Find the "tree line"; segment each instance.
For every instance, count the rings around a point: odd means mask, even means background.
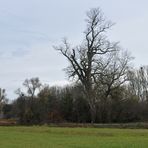
[[[87,12],[86,24],[86,28],[84,32],[84,38],[81,44],[73,47],[68,41],[67,39],[63,39],[62,45],[53,47],[64,56],[69,62],[69,66],[65,70],[68,76],[73,82],[73,84],[65,87],[51,87],[41,84],[39,78],[26,79],[22,85],[26,88],[26,92],[22,92],[21,89],[17,89],[18,98],[10,104],[2,103],[4,117],[8,118],[12,117],[18,119],[19,122],[23,124],[40,124],[54,122],[65,122],[102,123],[125,122],[147,121],[148,117],[148,79],[148,67],[146,66],[140,67],[138,70],[133,68],[132,63],[133,57],[125,50],[120,47],[118,42],[111,42],[107,36],[107,31],[115,24],[105,18],[100,8],[94,8]]]
[[[38,124],[66,122],[87,123],[91,123],[91,113],[89,104],[87,100],[83,91],[83,87],[81,83],[76,83],[72,85],[68,85],[64,87],[50,87],[47,85],[42,85],[38,78],[33,78],[29,79],[26,79],[23,84],[26,88],[26,92],[22,92],[21,89],[17,90],[18,98],[11,103],[7,103],[6,101],[1,101],[3,117],[8,119],[11,118],[17,119],[20,124]],[[121,86],[117,87],[111,91],[109,97],[105,100],[101,95],[99,101],[95,104],[96,108],[96,116],[94,122],[97,123],[113,123],[136,122],[140,122],[147,121],[148,117],[148,97],[146,87],[148,88],[148,84],[147,86],[145,86],[146,80],[143,84],[143,79],[147,78],[148,71],[148,67],[143,67],[138,70],[132,71],[130,74],[131,79],[128,83]],[[99,92],[104,96],[104,95],[102,94],[106,92]]]

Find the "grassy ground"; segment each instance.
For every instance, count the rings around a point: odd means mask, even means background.
[[[69,128],[47,127],[43,126],[37,127],[39,126],[35,126],[31,127],[0,127],[0,148],[147,148],[148,146],[148,130],[146,129],[121,129],[93,128]]]

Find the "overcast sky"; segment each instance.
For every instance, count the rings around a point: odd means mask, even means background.
[[[0,0],[0,70],[0,87],[5,88],[9,98],[14,99],[14,91],[21,86],[23,82],[26,78],[39,77],[42,82],[50,85],[57,84],[64,85],[67,81],[66,75],[63,70],[67,65],[67,61],[56,51],[52,47],[53,45],[60,44],[62,38],[67,37],[74,44],[80,43],[83,36],[83,32],[85,29],[85,15],[87,10],[96,7],[101,7],[106,17],[116,23],[116,24],[109,33],[110,38],[114,41],[120,41],[120,45],[124,48],[129,50],[135,58],[134,62],[135,66],[148,65],[148,36],[147,38],[148,30],[148,0]]]

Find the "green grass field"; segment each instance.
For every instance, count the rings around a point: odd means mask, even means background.
[[[34,126],[32,127],[0,127],[0,148],[148,148],[148,130],[146,129],[118,129],[96,128],[62,128],[54,127],[38,126]]]

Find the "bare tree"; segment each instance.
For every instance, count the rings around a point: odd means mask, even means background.
[[[138,96],[139,100],[140,101],[144,101],[148,100],[148,66],[143,66],[138,69],[140,70],[135,70],[131,71],[129,77],[130,81],[129,85],[130,91],[132,91],[133,94],[137,96]]]
[[[28,95],[32,98],[30,99],[34,99],[34,97],[36,93],[36,91],[40,89],[41,85],[39,78],[32,78],[30,79],[26,79],[23,84],[27,89],[27,91]]]
[[[113,43],[108,40],[105,34],[107,30],[111,28],[114,24],[110,21],[106,20],[103,14],[99,8],[94,8],[87,12],[87,20],[86,18],[87,27],[84,33],[84,40],[81,45],[74,48],[73,49],[67,41],[68,40],[64,40],[63,45],[54,48],[58,50],[66,57],[70,64],[67,70],[68,75],[76,80],[81,82],[84,88],[84,92],[85,94],[90,107],[91,117],[91,121],[94,122],[96,117],[96,105],[97,98],[95,90],[95,79],[97,74],[98,76],[98,71],[97,71],[99,64],[100,66],[100,62],[98,59],[102,56],[110,52],[117,50],[117,43]]]
[[[133,59],[127,51],[124,51],[120,49],[121,50],[114,51],[105,56],[105,58],[101,59],[100,62],[100,66],[97,67],[98,75],[95,77],[98,90],[99,89],[101,85],[102,87],[100,91],[103,92],[105,98],[107,99],[107,98],[110,94],[111,91],[119,87],[127,81],[129,80],[128,75],[129,69],[131,69],[130,61]]]
[[[97,104],[101,107],[100,118],[101,122],[106,122],[109,120],[110,116],[110,111],[109,107],[112,102],[114,98],[112,98],[111,94],[117,90],[117,91],[120,90],[121,86],[125,84],[128,80],[129,82],[128,76],[128,72],[131,67],[130,60],[131,62],[132,58],[128,52],[120,49],[109,53],[103,56],[105,57],[98,59],[100,61],[100,65],[97,68],[98,73],[99,74],[94,77],[96,86],[96,93],[97,99],[96,104]]]

